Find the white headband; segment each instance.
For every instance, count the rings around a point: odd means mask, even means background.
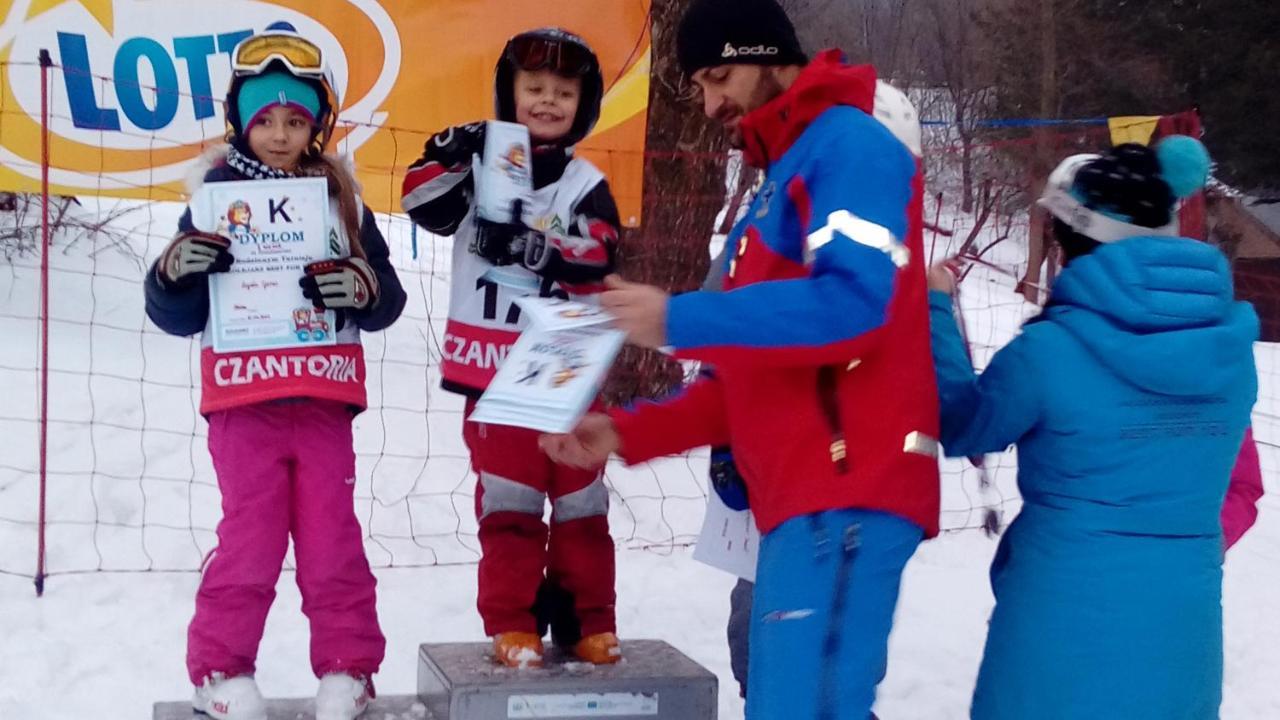
[[[1176,219],[1163,227],[1153,228],[1125,222],[1088,208],[1070,192],[1076,175],[1082,167],[1101,156],[1092,154],[1083,154],[1067,158],[1052,173],[1037,204],[1079,233],[1101,243],[1110,243],[1132,237],[1145,236],[1177,236],[1179,228]]]

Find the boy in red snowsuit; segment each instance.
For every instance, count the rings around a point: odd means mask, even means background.
[[[442,348],[443,387],[467,396],[467,417],[525,324],[514,299],[535,291],[542,297],[581,298],[594,296],[612,267],[619,222],[617,209],[603,174],[589,162],[573,155],[573,146],[588,134],[599,116],[604,83],[596,56],[581,38],[558,29],[540,29],[519,34],[509,41],[496,67],[497,119],[527,125],[532,142],[533,198],[524,215],[533,227],[492,224],[476,216],[472,159],[483,152],[485,125],[479,122],[443,130],[427,142],[424,156],[411,167],[404,181],[402,206],[414,221],[434,234],[454,236],[449,318]],[[553,463],[538,448],[536,431],[465,421],[464,436],[479,482],[475,498],[481,548],[478,607],[499,662],[513,666],[540,665],[543,651],[536,603],[546,597],[572,597],[569,627],[553,626],[553,637],[583,659],[597,664],[614,663],[622,656],[615,633],[614,548],[607,524],[608,495],[598,470],[583,470]],[[506,277],[526,282],[494,282],[490,272],[500,265]],[[542,521],[547,497],[553,503],[550,529]]]

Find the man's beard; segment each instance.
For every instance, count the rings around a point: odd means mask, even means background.
[[[780,96],[786,90],[769,70],[765,69],[761,74],[759,80],[753,89],[743,116],[736,127],[726,128],[727,143],[734,149],[742,149],[746,146],[741,123],[752,112]]]

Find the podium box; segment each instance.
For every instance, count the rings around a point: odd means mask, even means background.
[[[489,643],[422,644],[419,653],[418,695],[436,720],[522,720],[531,718],[562,720],[716,720],[718,707],[718,681],[716,676],[665,642],[653,640],[623,640],[624,662],[610,666],[596,666],[564,657],[558,649],[548,648],[543,668],[513,669],[495,664]]]

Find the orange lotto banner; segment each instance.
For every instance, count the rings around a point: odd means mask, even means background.
[[[399,212],[399,181],[431,133],[451,125],[493,117],[493,70],[507,38],[531,27],[559,26],[585,37],[600,56],[607,90],[600,123],[579,149],[607,174],[626,225],[639,225],[649,77],[648,0],[73,0],[0,0],[0,189],[39,192],[41,169],[41,107],[39,51],[47,48],[53,61],[49,84],[51,193],[177,200],[185,199],[185,178],[195,157],[225,135],[222,101],[230,76],[230,52],[239,41],[277,21],[286,21],[324,48],[342,104],[335,148],[353,157],[366,202],[378,212]]]

